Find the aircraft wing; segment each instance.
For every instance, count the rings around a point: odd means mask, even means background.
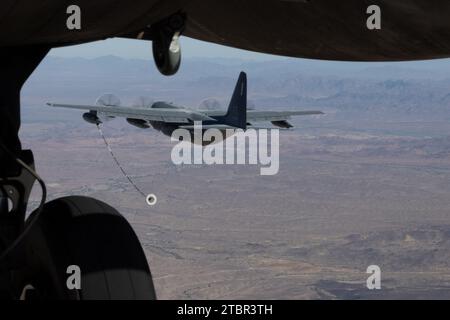
[[[277,121],[284,121],[289,120],[293,116],[316,115],[324,114],[320,111],[247,111],[247,120],[248,122]]]
[[[193,110],[183,109],[161,108],[143,108],[131,107],[109,106],[85,105],[57,104],[53,103],[46,104],[52,107],[76,109],[99,112],[106,116],[113,117],[120,117],[137,119],[158,121],[178,123],[189,123],[192,121],[214,121],[216,120],[202,113]]]
[[[204,130],[213,129],[224,130],[228,129],[232,129],[234,130],[239,128],[237,128],[232,126],[221,124],[217,124],[215,125],[203,125],[200,127]],[[247,129],[273,129],[273,127],[269,126],[259,126],[249,125],[248,124]],[[193,125],[182,125],[178,127],[182,129],[193,130],[197,128]],[[281,127],[277,129],[287,129],[289,128],[285,128]]]
[[[201,128],[206,130],[209,129],[216,129],[220,130],[231,129],[236,129],[236,127],[224,124],[214,124],[212,125],[202,125]],[[182,129],[192,130],[196,129],[196,126],[194,125],[183,125],[181,126],[178,127]]]

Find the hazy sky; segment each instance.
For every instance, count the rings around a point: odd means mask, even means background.
[[[139,58],[148,59],[152,57],[151,42],[138,40],[120,39],[115,38],[81,45],[55,49],[51,50],[51,55],[65,57],[78,57],[93,58],[108,55],[113,55],[128,58]],[[206,57],[213,58],[217,57],[224,58],[238,58],[256,60],[267,60],[282,59],[283,57],[276,56],[251,52],[213,44],[184,37],[181,41],[183,57]]]

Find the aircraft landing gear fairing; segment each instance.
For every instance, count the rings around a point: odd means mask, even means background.
[[[176,74],[179,69],[181,62],[181,54],[180,37],[185,28],[186,15],[182,13],[177,13],[151,26],[147,36],[153,40],[152,47],[154,60],[157,67],[161,74],[169,76]]]
[[[0,299],[17,299],[22,298],[83,300],[88,299],[156,299],[151,275],[146,258],[138,239],[130,225],[116,210],[104,203],[94,199],[83,197],[67,197],[45,204],[45,185],[35,172],[32,152],[22,150],[18,134],[20,123],[20,91],[24,83],[51,48],[34,46],[30,47],[3,48],[0,52],[0,133]],[[36,179],[40,182],[43,190],[41,205],[25,220],[28,198],[32,187]],[[71,267],[79,268],[80,288],[68,286]]]

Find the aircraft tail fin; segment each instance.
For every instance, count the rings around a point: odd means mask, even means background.
[[[247,77],[245,72],[241,72],[238,80],[225,117],[225,123],[231,126],[242,129],[247,129]]]

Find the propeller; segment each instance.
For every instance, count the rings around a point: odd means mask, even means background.
[[[220,101],[214,98],[209,98],[204,100],[200,103],[199,108],[201,110],[218,110],[222,109],[222,105],[221,105]]]
[[[109,93],[108,94],[104,94],[99,97],[96,101],[96,105],[99,106],[117,106],[117,107],[121,105],[121,101],[120,100],[116,95]]]
[[[134,102],[132,106],[134,107],[143,108],[152,108],[154,102],[151,98],[143,96],[139,96]]]

